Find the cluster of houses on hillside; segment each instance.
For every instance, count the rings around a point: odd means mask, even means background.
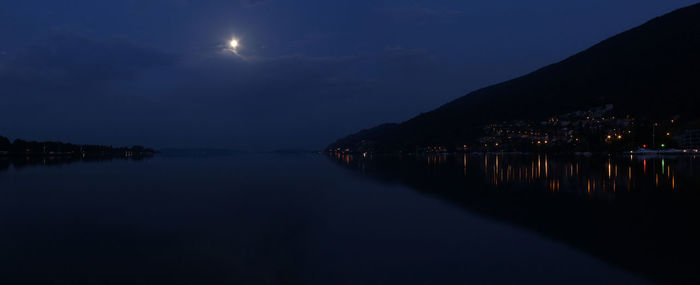
[[[532,152],[543,151],[566,152],[636,151],[641,149],[654,150],[663,150],[680,149],[696,151],[700,148],[700,130],[684,129],[679,126],[679,117],[675,116],[661,121],[640,120],[628,115],[619,116],[611,104],[568,113],[552,117],[544,121],[515,120],[489,124],[483,127],[483,135],[475,141],[455,142],[447,144],[416,146],[415,153],[482,152]],[[342,153],[372,153],[376,150],[372,142],[362,141],[352,148],[346,147],[333,149],[329,152]],[[413,152],[413,150],[400,150],[400,152]]]
[[[608,105],[587,110],[573,112],[550,118],[549,120],[538,122],[532,122],[519,120],[487,125],[483,128],[485,135],[479,139],[480,145],[473,147],[488,150],[534,150],[544,148],[582,146],[589,147],[593,144],[599,144],[603,142],[610,144],[615,143],[629,142],[633,132],[635,120],[629,116],[622,118],[612,115],[613,105]]]

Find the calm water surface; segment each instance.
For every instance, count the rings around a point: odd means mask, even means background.
[[[260,154],[211,157],[161,156],[141,161],[120,160],[49,165],[16,165],[0,160],[0,283],[7,284],[655,284],[697,283],[698,279],[698,217],[700,164],[692,157],[677,158],[508,156],[415,156],[396,158],[308,155],[271,155]]]

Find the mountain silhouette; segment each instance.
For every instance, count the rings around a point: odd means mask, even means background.
[[[472,92],[429,112],[423,113],[401,124],[386,124],[345,137],[328,146],[328,150],[339,148],[350,148],[354,150],[370,145],[373,150],[382,151],[402,149],[412,150],[419,146],[436,145],[454,146],[474,141],[483,134],[483,129],[486,124],[515,120],[545,120],[557,115],[612,103],[616,114],[649,121],[666,119],[671,117],[678,118],[681,127],[697,126],[699,121],[700,91],[700,4],[696,4],[653,19],[642,25],[603,41],[586,50],[557,63],[542,68],[524,76]]]

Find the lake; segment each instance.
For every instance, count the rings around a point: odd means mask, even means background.
[[[0,159],[0,278],[1,284],[602,284],[678,284],[699,282],[700,232],[697,221],[700,216],[700,160],[690,156],[677,157],[510,155],[425,155],[397,157],[303,154],[241,154],[216,156],[160,155],[149,159],[72,162],[48,159],[32,159],[33,164]]]

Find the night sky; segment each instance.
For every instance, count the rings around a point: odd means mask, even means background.
[[[597,0],[575,1],[548,0],[448,1],[299,1],[260,0],[228,1],[160,0],[95,1],[91,0],[29,0],[0,2],[0,135],[17,138],[117,145],[142,144],[153,147],[209,147],[248,150],[270,150],[278,148],[320,149],[341,136],[385,122],[399,122],[434,108],[473,90],[524,74],[542,66],[561,60],[602,40],[678,8],[692,4],[697,0]],[[240,43],[235,53],[228,49],[232,37]]]

